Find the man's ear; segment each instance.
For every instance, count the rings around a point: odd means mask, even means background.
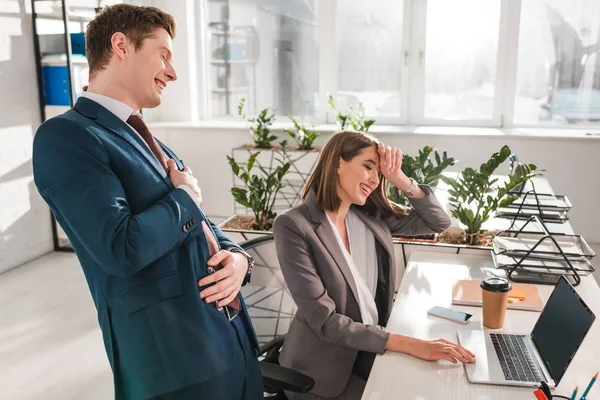
[[[112,35],[111,40],[111,45],[112,51],[118,58],[124,59],[128,51],[127,46],[128,42],[127,37],[122,32],[117,32]]]

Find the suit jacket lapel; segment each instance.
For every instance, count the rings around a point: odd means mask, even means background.
[[[156,171],[170,188],[172,184],[166,172],[159,162],[154,154],[150,150],[141,137],[133,132],[131,128],[124,122],[112,113],[102,106],[95,102],[86,98],[79,98],[74,106],[74,110],[87,117],[93,120],[98,124],[115,134],[119,136],[126,141],[135,149],[144,156],[147,161]]]
[[[311,191],[305,200],[305,203],[309,210],[312,219],[318,226],[315,231],[319,238],[334,260],[344,277],[355,299],[357,304],[359,304],[359,300],[357,288],[349,266],[337,240],[336,235],[327,218],[325,212],[319,211],[316,205],[316,199],[315,192]]]

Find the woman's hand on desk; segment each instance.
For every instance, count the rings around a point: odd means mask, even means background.
[[[396,334],[390,334],[386,347],[387,350],[405,353],[418,358],[429,361],[434,361],[443,359],[455,363],[459,362],[468,363],[476,363],[475,356],[473,353],[459,345],[444,339],[427,341]]]

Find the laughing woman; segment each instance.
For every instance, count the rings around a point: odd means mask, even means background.
[[[309,394],[286,393],[291,399],[360,399],[375,356],[388,350],[405,353],[426,360],[447,360],[451,362],[475,362],[474,355],[460,346],[443,339],[427,341],[387,332],[382,327],[386,326],[391,310],[396,272],[392,235],[417,235],[442,232],[449,227],[451,221],[428,186],[417,184],[401,171],[402,154],[398,149],[387,147],[373,137],[361,132],[343,131],[334,134],[323,148],[316,167],[303,190],[303,203],[279,216],[274,223],[274,236],[281,269],[298,309],[289,329],[280,358],[280,364],[311,376],[315,381],[315,386]],[[400,189],[411,201],[414,210],[407,213],[399,206],[389,201],[385,195],[386,180]]]

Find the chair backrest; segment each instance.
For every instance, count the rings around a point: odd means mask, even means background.
[[[273,235],[267,235],[243,242],[239,245],[254,258],[255,262],[250,283],[243,287],[241,291],[244,298],[258,338],[259,343],[261,346],[287,333],[291,322],[295,315],[297,308],[288,289],[279,266]]]

